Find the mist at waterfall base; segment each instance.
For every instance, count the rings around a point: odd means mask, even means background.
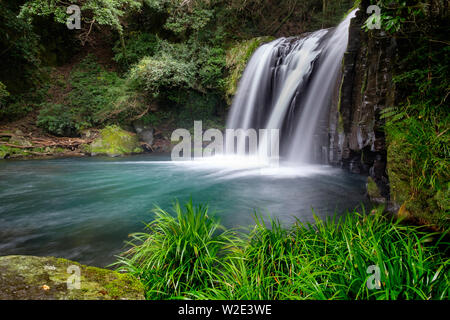
[[[0,161],[0,255],[18,254],[63,257],[83,263],[103,267],[115,261],[115,256],[126,249],[124,242],[130,233],[144,231],[144,222],[152,221],[151,209],[156,205],[169,210],[176,199],[181,203],[193,200],[195,204],[206,203],[225,227],[246,227],[254,224],[252,213],[275,217],[287,226],[298,219],[303,222],[314,222],[314,214],[321,218],[351,210],[366,202],[364,177],[350,174],[338,168],[324,165],[323,140],[318,124],[327,112],[333,84],[338,76],[338,67],[346,46],[347,19],[335,29],[317,31],[301,39],[279,39],[258,49],[250,61],[241,81],[228,121],[228,128],[280,129],[282,160],[280,167],[269,167],[260,154],[253,155],[231,154],[193,161],[171,161],[170,156],[148,155],[113,158],[104,157],[24,161]]]

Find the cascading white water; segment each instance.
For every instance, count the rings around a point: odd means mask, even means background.
[[[356,10],[349,14],[343,22],[336,28],[316,31],[300,39],[290,38],[282,38],[261,46],[252,57],[243,75],[228,118],[227,129],[280,129],[281,135],[282,155],[291,162],[300,163],[311,163],[314,159],[314,137],[317,133],[318,120],[328,112],[331,101],[332,92],[337,80],[342,59],[348,43],[348,30],[351,18],[355,16]],[[266,155],[268,136],[262,135],[259,140],[259,155]]]
[[[333,87],[335,86],[340,69],[342,59],[348,44],[348,31],[351,18],[355,16],[356,10],[349,14],[346,18],[335,30],[332,35],[326,42],[325,46],[322,52],[323,59],[317,69],[306,94],[302,112],[300,117],[300,121],[296,128],[291,147],[288,153],[288,159],[303,163],[307,163],[313,161],[313,148],[315,128],[321,115],[329,109]]]

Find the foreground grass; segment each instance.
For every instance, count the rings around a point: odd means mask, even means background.
[[[316,220],[315,225],[303,224],[299,221],[288,230],[273,219],[268,227],[260,217],[255,217],[256,224],[251,230],[242,233],[225,229],[214,219],[208,216],[208,208],[204,206],[195,207],[189,202],[184,208],[176,203],[173,215],[159,208],[155,210],[156,219],[146,227],[148,232],[133,234],[130,243],[131,249],[119,257],[116,264],[120,270],[132,273],[140,279],[146,287],[148,299],[319,299],[448,299],[449,275],[448,242],[444,241],[445,234],[428,233],[422,227],[408,226],[382,216],[381,211],[367,215],[355,211],[340,219]],[[380,274],[377,280],[369,266],[377,266]],[[369,289],[367,283],[379,288]]]

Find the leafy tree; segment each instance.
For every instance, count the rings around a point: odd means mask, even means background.
[[[8,89],[8,91],[14,94],[20,92],[22,88],[30,86],[36,77],[37,69],[40,65],[39,52],[39,38],[31,26],[22,20],[17,18],[17,3],[10,1],[1,1],[0,7],[0,79]]]
[[[108,26],[122,34],[123,28],[121,23],[121,19],[124,15],[127,9],[132,10],[138,9],[142,5],[141,1],[135,0],[76,0],[69,2],[62,0],[29,0],[21,8],[19,17],[24,19],[30,23],[35,16],[53,16],[54,20],[59,23],[66,23],[68,15],[66,11],[69,6],[74,4],[79,6],[81,11],[82,30],[79,36],[81,41],[84,43],[89,40],[89,36],[92,30],[94,25],[99,26]]]

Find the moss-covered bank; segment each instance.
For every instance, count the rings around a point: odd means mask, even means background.
[[[60,258],[27,256],[5,256],[0,258],[0,300],[23,299],[34,300],[144,300],[143,288],[139,281],[130,275],[104,269],[82,265],[76,262]],[[67,283],[75,274],[73,270],[80,268],[80,288],[70,290]],[[68,269],[71,265],[73,269]]]

